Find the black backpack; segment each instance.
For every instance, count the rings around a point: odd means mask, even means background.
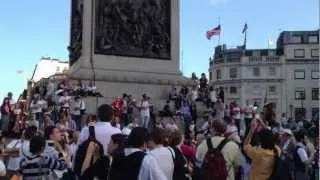
[[[139,175],[140,171],[143,161],[144,157],[145,157],[146,153],[142,151],[137,151],[123,158],[122,164],[123,168],[118,170],[122,172],[121,178],[119,179],[124,180],[137,180]]]
[[[101,158],[104,154],[104,150],[102,144],[96,140],[95,135],[95,133],[94,126],[89,126],[89,135],[88,139],[81,144],[79,146],[76,153],[74,160],[74,170],[75,174],[79,177],[81,176],[81,171],[82,167],[86,154],[89,144],[89,143],[93,141],[94,142],[98,145],[99,149],[99,153]]]
[[[278,156],[278,153],[276,149],[274,150],[275,154],[275,160],[272,173],[270,177],[269,176],[269,180],[292,180],[292,178],[290,168],[291,167],[290,162],[288,159],[283,156]]]
[[[175,158],[170,148],[168,148],[171,153],[173,159],[174,165],[173,180],[187,180],[189,179],[187,175],[188,175],[188,167],[187,160],[181,151],[176,147],[171,147],[174,152],[175,156]]]

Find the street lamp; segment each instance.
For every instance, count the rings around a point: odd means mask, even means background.
[[[304,110],[303,101],[305,97],[304,98],[304,93],[302,92],[301,91],[299,95],[301,102],[301,113],[300,111],[301,115],[301,118],[304,118]]]

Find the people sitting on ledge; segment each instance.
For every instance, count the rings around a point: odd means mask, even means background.
[[[97,88],[94,83],[93,84],[91,80],[86,88],[87,95],[90,96],[103,97],[101,93],[99,92],[97,92]]]

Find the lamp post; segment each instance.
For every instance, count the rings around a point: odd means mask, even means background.
[[[289,105],[290,115],[291,120],[293,117],[293,105],[291,104]]]
[[[305,114],[304,116],[304,111],[303,100],[305,97],[304,98],[304,93],[300,92],[299,97],[300,95],[301,105],[301,113],[300,111],[301,115],[301,118],[304,118]]]

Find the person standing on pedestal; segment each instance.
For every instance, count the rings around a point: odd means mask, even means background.
[[[150,116],[150,106],[147,95],[145,94],[143,94],[142,99],[140,105],[140,116],[141,114],[142,127],[144,127],[148,129],[149,122]]]

